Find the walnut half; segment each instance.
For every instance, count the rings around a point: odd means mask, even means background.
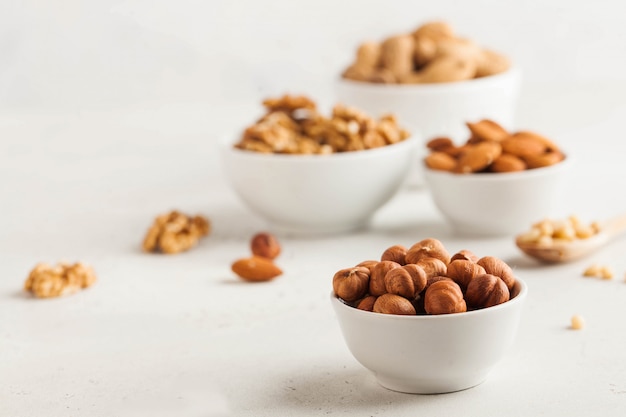
[[[92,268],[85,264],[79,262],[74,264],[60,263],[54,266],[44,263],[39,263],[30,273],[24,285],[24,289],[30,292],[39,298],[49,298],[62,296],[72,294],[84,288],[89,287],[94,284],[96,280],[96,276]]]
[[[176,211],[171,211],[170,213],[164,214],[157,217],[148,231],[143,242],[143,249],[148,252],[160,252],[168,254],[174,254],[185,251],[196,245],[201,238],[209,234],[210,230],[210,224],[208,220],[202,216],[198,215],[192,217]]]

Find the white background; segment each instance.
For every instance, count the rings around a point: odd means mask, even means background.
[[[474,240],[452,236],[425,190],[404,190],[376,215],[371,228],[359,234],[323,239],[284,239],[280,263],[286,274],[266,286],[242,286],[230,271],[230,262],[246,253],[249,236],[267,226],[240,203],[223,179],[214,144],[219,137],[236,132],[256,117],[261,98],[286,92],[305,93],[324,104],[333,102],[332,82],[351,59],[358,42],[410,30],[430,19],[446,19],[463,35],[508,54],[525,75],[519,107],[518,126],[547,134],[570,150],[577,167],[563,190],[560,215],[578,214],[584,219],[603,219],[626,211],[626,196],[623,192],[626,106],[626,4],[622,1],[314,1],[0,1],[0,354],[0,417],[184,416],[408,415],[624,415],[626,385],[622,346],[626,345],[623,241],[585,261],[543,269],[519,255],[510,239]],[[485,384],[462,393],[440,396],[409,396],[384,390],[348,353],[327,299],[333,271],[376,254],[394,243],[409,245],[427,236],[439,236],[452,250],[465,248],[508,259],[526,279],[531,290],[516,346]],[[153,216],[172,208],[207,215],[214,225],[211,235],[192,251],[172,258],[142,254],[138,246]],[[20,290],[29,270],[39,261],[55,262],[62,259],[81,260],[94,265],[100,281],[91,289],[70,297],[47,301],[30,299]],[[617,272],[615,281],[583,280],[579,272],[590,262],[608,263]],[[584,333],[566,330],[573,313],[583,314],[589,323]]]
[[[525,71],[527,83],[608,82],[626,79],[624,3],[618,0],[580,1],[556,0],[498,1],[494,0],[382,1],[363,0],[302,2],[285,0],[264,1],[192,0],[166,1],[85,1],[73,0],[45,1],[3,1],[0,10],[0,103],[9,106],[39,105],[56,108],[81,109],[94,106],[109,106],[148,100],[193,101],[215,104],[262,97],[286,91],[313,93],[317,96],[329,93],[329,83],[351,58],[358,42],[411,30],[425,20],[446,19],[463,35],[508,54]]]

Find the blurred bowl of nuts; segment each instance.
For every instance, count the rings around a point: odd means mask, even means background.
[[[305,96],[286,96],[264,100],[266,112],[256,123],[249,126],[236,141],[228,140],[222,143],[221,154],[226,175],[235,192],[249,209],[267,221],[276,233],[305,235],[341,233],[364,227],[375,212],[394,196],[404,182],[414,160],[418,141],[399,126],[392,114],[375,119],[356,109],[337,104],[329,116],[321,115],[315,103]]]
[[[470,388],[483,382],[493,368],[507,353],[513,345],[527,292],[526,284],[514,275],[513,271],[504,261],[492,256],[479,257],[467,249],[451,255],[438,239],[427,238],[408,247],[396,245],[385,250],[379,260],[364,261],[355,266],[337,271],[333,277],[333,288],[331,299],[345,342],[356,360],[372,372],[382,386],[395,391],[424,394],[446,393]]]
[[[515,110],[521,83],[521,71],[513,66],[506,56],[481,46],[469,39],[457,36],[451,26],[444,22],[429,22],[408,33],[391,36],[381,41],[364,42],[358,47],[354,61],[344,70],[335,88],[338,101],[362,109],[371,114],[394,113],[400,122],[426,138],[443,135],[459,139],[464,133],[464,121],[489,117],[508,127],[514,123]]]
[[[427,142],[428,154],[424,159],[425,180],[435,204],[446,220],[458,234],[476,236],[513,236],[539,218],[552,215],[560,198],[561,184],[571,164],[571,157],[566,155],[554,142],[539,134],[529,131],[510,132],[488,118],[474,123],[467,122],[471,137],[461,145],[457,145],[448,137],[438,137]]]

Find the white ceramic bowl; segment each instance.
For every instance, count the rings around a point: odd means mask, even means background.
[[[566,173],[572,163],[569,156],[559,163],[548,167],[510,173],[457,174],[424,168],[425,180],[436,206],[457,234],[476,236],[501,236],[514,235],[526,229],[532,224],[544,218],[554,215],[554,211],[561,196],[559,192]]]
[[[373,373],[381,385],[391,390],[410,393],[430,394],[451,392],[466,389],[482,383],[496,364],[502,359],[512,346],[517,332],[523,303],[527,293],[526,283],[518,279],[512,291],[512,299],[500,305],[470,312],[433,316],[400,316],[362,311],[345,304],[332,293],[331,298],[346,344],[353,355],[361,364]]]
[[[386,113],[391,113],[397,116],[400,124],[407,127],[426,140],[436,136],[448,136],[456,140],[468,139],[468,132],[465,123],[486,118],[496,121],[507,129],[513,127],[516,106],[521,84],[521,74],[519,69],[513,68],[504,73],[465,81],[442,83],[406,85],[390,84],[379,84],[355,81],[341,78],[337,82],[335,88],[337,102],[361,109],[367,113],[376,116]]]
[[[363,227],[377,210],[393,197],[405,180],[410,167],[415,161],[415,151],[419,141],[412,136],[399,143],[369,150],[339,153],[328,155],[301,155],[265,154],[235,149],[232,142],[222,142],[221,155],[226,174],[235,191],[248,208],[269,222],[273,230],[279,233],[313,235],[345,232]]]

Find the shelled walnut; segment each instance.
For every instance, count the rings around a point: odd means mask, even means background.
[[[168,213],[158,216],[149,229],[143,241],[143,249],[148,252],[160,252],[168,254],[174,254],[185,251],[196,245],[201,238],[209,234],[210,230],[210,223],[205,217],[198,215],[192,217],[177,211],[172,211]]]
[[[409,133],[398,126],[396,119],[393,115],[385,115],[377,120],[356,109],[339,104],[335,105],[329,119],[318,112],[315,102],[306,97],[286,95],[282,97],[266,99],[263,103],[267,112],[255,123],[245,129],[241,138],[234,146],[239,149],[263,153],[292,154],[325,154],[372,149],[400,142],[408,138]]]
[[[442,243],[438,239],[427,238],[416,243],[407,250],[405,246],[395,245],[384,250],[379,261],[373,260],[364,261],[355,266],[338,271],[333,278],[333,288],[335,295],[349,305],[362,310],[388,314],[412,315],[417,314],[451,314],[489,307],[509,301],[516,282],[513,271],[502,259],[491,256],[479,257],[469,250],[463,250],[455,253],[451,256]]]
[[[83,263],[79,262],[72,264],[62,262],[52,266],[46,263],[39,263],[30,273],[24,284],[24,289],[39,298],[49,298],[67,295],[75,293],[94,284],[96,280],[96,275],[91,267]]]
[[[491,172],[496,173],[514,172],[550,166],[562,161],[566,158],[557,145],[547,138],[534,132],[526,131],[509,132],[497,123],[487,118],[474,123],[470,122],[466,123],[471,135],[462,146],[456,146],[450,138],[442,137],[432,138],[426,145],[430,152],[424,159],[425,165],[432,170],[446,171],[460,174],[483,173]]]

